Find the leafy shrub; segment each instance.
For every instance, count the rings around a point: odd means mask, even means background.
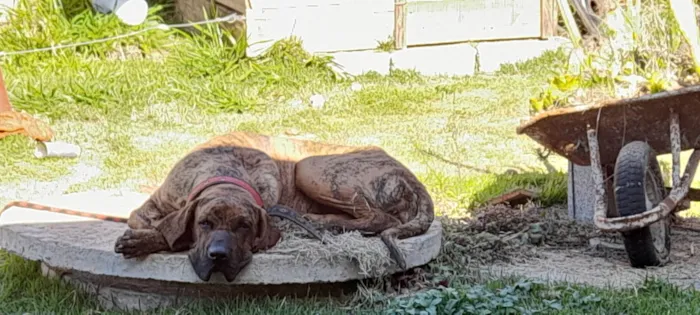
[[[700,81],[694,69],[690,47],[683,37],[682,30],[678,25],[669,4],[669,0],[648,0],[643,5],[638,1],[623,3],[606,17],[600,26],[603,37],[599,43],[590,42],[584,45],[587,49],[586,53],[572,52],[570,62],[562,66],[552,77],[537,97],[530,99],[531,112],[535,113],[553,108],[612,99],[634,97],[643,94],[652,94],[672,89],[681,85]]]
[[[391,302],[385,311],[386,315],[410,314],[429,315],[437,314],[454,315],[481,314],[532,314],[550,311],[559,311],[569,307],[575,307],[579,309],[585,309],[602,300],[594,294],[583,296],[576,290],[550,292],[543,283],[530,280],[522,280],[512,285],[507,285],[499,289],[494,289],[481,285],[477,285],[460,288],[447,288],[443,287],[419,293],[413,296],[396,299]]]

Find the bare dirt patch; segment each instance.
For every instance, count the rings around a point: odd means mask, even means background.
[[[447,255],[458,261],[451,261],[457,265],[472,266],[485,266],[500,262],[513,263],[529,261],[540,256],[540,252],[544,250],[585,247],[588,243],[588,239],[600,235],[596,230],[588,226],[578,224],[566,218],[566,210],[560,207],[540,208],[531,205],[515,208],[500,205],[485,207],[477,210],[472,217],[461,219],[443,219],[446,237],[444,249]]]
[[[496,277],[509,276],[520,276],[548,281],[577,283],[603,287],[634,287],[648,277],[658,278],[683,287],[700,288],[700,233],[673,229],[671,263],[659,268],[638,269],[630,267],[625,250],[590,245],[589,239],[595,238],[622,247],[622,240],[615,234],[602,234],[591,225],[574,222],[567,218],[565,207],[539,208],[531,205],[518,209],[502,206],[485,207],[473,218],[457,220],[444,224],[446,231],[445,249],[453,264],[465,266],[486,276]]]
[[[549,253],[564,250],[588,248],[589,238],[600,236],[593,227],[578,224],[568,219],[565,207],[541,208],[530,205],[518,208],[504,206],[490,206],[477,210],[472,217],[459,219],[440,218],[443,228],[443,245],[441,254],[430,265],[420,268],[415,268],[407,272],[381,279],[380,286],[375,286],[371,289],[387,296],[405,295],[427,288],[450,285],[452,281],[469,280],[483,273],[493,266],[501,266],[514,269],[519,266],[541,262],[547,259]]]

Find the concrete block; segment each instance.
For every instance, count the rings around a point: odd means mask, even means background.
[[[568,176],[568,214],[570,218],[580,222],[593,224],[595,199],[590,167],[576,165],[570,162],[569,161]]]
[[[489,73],[499,70],[502,64],[520,62],[541,56],[545,52],[549,50],[555,50],[570,42],[563,38],[554,37],[546,40],[518,40],[495,42],[483,42],[478,44],[477,48],[479,56],[479,71]]]
[[[424,75],[474,75],[476,50],[471,44],[457,44],[455,45],[449,45],[425,47],[413,47],[393,52],[391,58],[394,69],[410,70],[414,70]]]
[[[387,75],[389,73],[390,65],[390,54],[387,52],[365,51],[358,51],[354,52],[341,52],[328,54],[334,57],[334,62],[341,68],[339,69],[352,75],[360,75],[370,71],[375,71],[383,75]]]

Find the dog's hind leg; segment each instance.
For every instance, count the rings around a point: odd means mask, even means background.
[[[342,154],[310,157],[299,162],[296,167],[296,186],[309,197],[323,206],[331,207],[348,215],[352,219],[344,220],[335,216],[323,217],[323,210],[311,217],[327,225],[333,225],[350,230],[378,233],[392,256],[402,270],[406,268],[406,262],[397,244],[397,240],[418,235],[426,232],[434,219],[432,200],[424,187],[408,169],[379,149]]]

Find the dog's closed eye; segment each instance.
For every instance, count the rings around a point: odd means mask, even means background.
[[[200,227],[205,230],[210,230],[212,228],[212,224],[211,222],[207,220],[202,220],[204,221],[200,221],[199,224]]]
[[[238,222],[234,223],[233,228],[234,230],[243,229],[249,229],[252,227],[252,223],[250,221],[246,220],[242,220],[240,221],[236,221]]]

